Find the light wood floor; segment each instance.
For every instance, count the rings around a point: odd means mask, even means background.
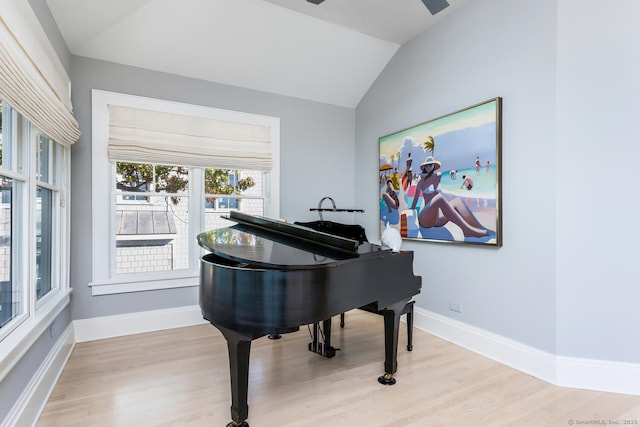
[[[307,352],[309,337],[306,327],[275,342],[262,337],[253,342],[251,354],[248,421],[252,427],[291,426],[381,427],[418,426],[563,426],[615,422],[624,427],[640,424],[640,397],[556,387],[415,329],[414,350],[407,353],[405,329],[402,324],[396,386],[379,385],[376,378],[383,373],[383,346],[382,317],[356,310],[348,313],[346,328],[341,331],[334,320],[334,345],[342,350],[331,360]],[[226,344],[221,334],[210,324],[77,344],[64,371],[36,427],[191,426],[224,427],[230,420],[230,397]]]

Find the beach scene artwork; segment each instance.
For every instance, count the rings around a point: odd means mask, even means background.
[[[379,176],[380,204],[380,233],[389,228],[396,228],[403,239],[412,239],[437,242],[454,242],[501,246],[500,187],[501,98],[496,98],[379,138],[380,168]]]

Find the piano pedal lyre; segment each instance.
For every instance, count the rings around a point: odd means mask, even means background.
[[[308,350],[312,352],[328,358],[332,358],[335,356],[337,349],[332,346],[330,342],[331,338],[331,319],[322,320],[322,326],[321,328],[319,322],[313,323],[313,332],[310,330],[312,341],[308,345]]]
[[[309,351],[318,354],[327,358],[334,358],[337,349],[331,346],[327,346],[327,345],[321,342],[309,342],[308,347]]]

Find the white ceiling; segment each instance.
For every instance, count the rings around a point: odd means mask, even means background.
[[[302,0],[46,0],[72,54],[215,82],[354,108],[401,45],[449,14],[468,0],[449,0],[450,6],[433,17],[420,0],[325,0],[320,6]]]

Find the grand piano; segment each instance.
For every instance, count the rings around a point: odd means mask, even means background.
[[[201,258],[199,300],[203,317],[219,330],[227,341],[231,383],[231,421],[226,427],[248,427],[248,383],[251,340],[268,335],[272,336],[297,331],[301,325],[316,324],[355,308],[366,308],[384,315],[385,350],[384,373],[378,380],[382,384],[395,384],[393,376],[397,370],[397,353],[400,318],[407,304],[421,290],[421,278],[413,274],[413,251],[395,252],[367,242],[362,242],[267,218],[232,211],[229,218],[237,224],[232,226],[208,231],[198,235],[199,245],[209,252]]]

